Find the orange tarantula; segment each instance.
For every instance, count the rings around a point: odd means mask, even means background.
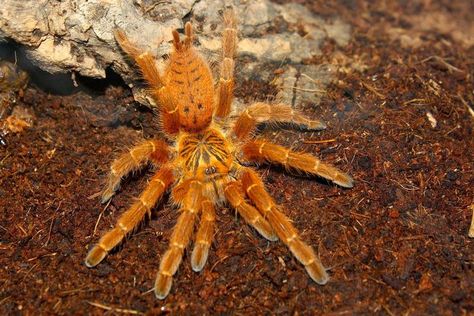
[[[200,219],[191,256],[191,264],[194,271],[201,271],[206,263],[215,228],[215,209],[227,203],[238,212],[247,223],[253,227],[265,238],[272,241],[279,239],[288,246],[293,255],[304,265],[311,278],[320,285],[328,282],[328,275],[313,249],[302,240],[297,230],[266,190],[258,173],[246,166],[243,162],[263,162],[276,163],[288,168],[323,177],[343,187],[353,187],[353,180],[349,175],[307,153],[298,153],[253,135],[258,124],[272,122],[288,123],[305,130],[318,130],[326,128],[322,122],[309,119],[287,105],[279,104],[254,103],[241,113],[235,121],[229,122],[233,98],[234,79],[233,74],[237,38],[236,23],[232,8],[224,10],[224,28],[222,42],[222,58],[219,81],[216,88],[209,66],[193,47],[193,30],[189,21],[185,26],[185,38],[181,41],[178,31],[173,32],[173,49],[164,73],[160,74],[150,53],[141,51],[128,40],[123,31],[116,31],[116,39],[123,50],[135,60],[151,89],[152,95],[160,106],[162,129],[168,137],[167,141],[157,139],[147,140],[139,144],[113,162],[107,184],[102,196],[102,202],[108,201],[117,189],[122,177],[150,162],[159,168],[135,203],[120,216],[114,228],[107,232],[89,252],[85,260],[87,267],[94,267],[104,259],[108,252],[119,244],[127,234],[134,230],[166,191],[171,191],[170,198],[180,211],[178,219],[170,239],[169,248],[162,257],[154,289],[157,297],[163,300],[168,294],[172,284],[172,278],[181,263],[184,251],[192,236],[196,220]]]

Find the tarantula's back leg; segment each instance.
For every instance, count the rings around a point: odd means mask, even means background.
[[[169,248],[162,258],[159,270],[155,284],[155,294],[158,299],[163,299],[168,295],[171,288],[173,275],[175,274],[181,262],[185,247],[186,247],[191,237],[193,231],[195,219],[197,214],[200,210],[202,202],[202,185],[200,181],[192,180],[189,184],[188,189],[184,196],[182,203],[181,212],[170,239]]]
[[[224,193],[226,198],[229,202],[232,207],[243,217],[245,221],[256,229],[262,236],[268,240],[273,241],[277,240],[277,237],[271,226],[265,218],[259,213],[257,209],[251,205],[245,200],[245,196],[242,187],[241,183],[236,181],[232,181],[225,186]]]
[[[122,49],[135,60],[141,71],[145,80],[154,88],[160,89],[163,85],[163,82],[160,74],[156,66],[155,62],[155,58],[148,52],[143,52],[137,47],[129,41],[124,31],[120,29],[116,29],[114,32],[115,38],[119,44]]]
[[[149,84],[153,96],[159,103],[161,108],[163,129],[165,132],[171,135],[176,134],[179,128],[179,118],[176,105],[170,97],[163,79],[156,66],[155,59],[149,52],[143,52],[130,41],[122,30],[116,29],[114,32],[115,37],[120,46],[129,56],[133,58],[140,69],[144,78]]]
[[[157,139],[153,140],[147,140],[135,146],[126,153],[122,154],[121,156],[114,160],[111,166],[109,175],[106,186],[103,191],[102,196],[102,203],[106,202],[113,196],[119,185],[122,178],[132,171],[136,170],[151,160],[155,164],[159,165],[167,161],[169,153],[167,144],[160,140]]]
[[[242,175],[242,181],[244,190],[251,200],[264,215],[275,231],[277,235],[289,248],[293,254],[305,267],[311,278],[318,284],[325,284],[329,279],[327,272],[316,255],[312,247],[303,242],[297,230],[286,216],[281,212],[271,196],[267,193],[261,180],[257,173],[247,168]]]
[[[234,134],[240,139],[244,139],[251,134],[259,123],[286,123],[294,125],[304,130],[321,130],[326,128],[326,126],[321,120],[310,120],[297,110],[293,109],[288,105],[282,104],[273,104],[273,105],[261,102],[257,102],[246,108],[239,116],[233,128]]]
[[[173,181],[173,172],[171,168],[165,165],[156,175],[152,177],[148,185],[139,198],[129,209],[120,216],[114,228],[101,237],[99,241],[89,252],[85,260],[86,267],[94,267],[104,259],[108,252],[120,243],[126,235],[134,229],[143,219],[146,213],[149,213],[158,200],[171,184]]]
[[[195,242],[193,251],[191,257],[191,264],[194,271],[198,272],[202,270],[204,266],[207,261],[209,250],[212,240],[214,232],[215,226],[215,219],[216,221],[214,206],[210,200],[207,199],[202,201],[201,218],[199,228],[195,238]]]
[[[333,166],[322,162],[321,160],[307,153],[298,153],[286,148],[261,139],[255,139],[247,142],[242,148],[245,158],[254,161],[267,161],[271,163],[279,163],[287,168],[291,168],[320,176],[346,188],[352,188],[354,183],[352,177]]]
[[[224,29],[222,37],[222,58],[220,72],[220,78],[218,86],[218,95],[217,106],[215,111],[215,115],[220,118],[225,117],[230,113],[233,99],[234,77],[234,57],[237,46],[237,41],[236,18],[233,9],[229,8],[224,11],[223,20],[224,18]]]

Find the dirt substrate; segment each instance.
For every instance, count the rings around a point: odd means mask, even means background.
[[[453,31],[444,32],[440,22],[430,29],[414,22],[420,16],[445,15],[457,23],[456,30],[469,20],[474,8],[466,1],[398,6],[367,6],[355,1],[341,1],[325,6],[305,3],[315,13],[327,16],[339,15],[354,27],[351,44],[341,49],[328,41],[323,57],[306,62],[316,64],[329,62],[341,68],[338,81],[331,85],[319,106],[300,105],[310,117],[321,117],[329,125],[326,131],[306,134],[295,131],[266,130],[279,142],[312,153],[350,173],[356,180],[354,189],[342,189],[325,181],[289,175],[279,168],[260,167],[268,189],[301,231],[304,239],[316,247],[324,265],[330,268],[331,281],[325,286],[316,286],[282,243],[265,241],[228,208],[218,209],[218,227],[207,265],[202,273],[193,273],[189,263],[189,250],[176,276],[170,295],[163,301],[157,300],[151,291],[161,257],[165,249],[178,213],[165,203],[157,208],[152,218],[96,268],[88,269],[83,263],[88,248],[114,223],[118,216],[143,189],[152,170],[127,178],[120,192],[105,209],[96,194],[100,191],[111,161],[117,154],[141,138],[158,134],[152,112],[135,104],[126,88],[110,87],[93,95],[82,92],[67,96],[49,95],[33,86],[28,88],[20,105],[29,108],[35,115],[34,125],[23,133],[7,135],[8,144],[0,149],[0,314],[32,314],[39,310],[46,314],[159,313],[214,314],[297,314],[458,315],[474,313],[474,243],[467,236],[474,200],[474,118],[467,108],[473,104],[474,47]],[[237,93],[241,98],[266,100],[272,89],[268,83],[239,79]],[[420,40],[416,43],[401,42],[405,35]]]

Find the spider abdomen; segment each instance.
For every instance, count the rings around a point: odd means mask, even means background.
[[[165,80],[168,84],[168,91],[176,104],[180,120],[180,125],[184,130],[194,132],[203,130],[209,125],[212,119],[214,96],[213,80],[211,71],[208,65],[198,53],[192,47],[185,49],[176,51],[171,54],[169,64],[165,74]]]

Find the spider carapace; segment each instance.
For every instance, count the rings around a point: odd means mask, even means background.
[[[256,125],[268,123],[283,123],[301,130],[320,130],[326,127],[321,121],[308,119],[298,111],[285,104],[270,104],[257,102],[250,105],[234,119],[229,118],[232,108],[234,81],[234,57],[237,41],[235,16],[231,8],[225,10],[223,15],[224,27],[222,41],[222,56],[219,79],[216,85],[207,62],[200,56],[193,46],[192,25],[188,22],[185,26],[185,38],[181,41],[178,31],[173,32],[173,51],[162,75],[156,67],[155,60],[150,53],[142,51],[130,42],[123,31],[117,30],[114,35],[120,46],[137,64],[150,87],[150,92],[160,109],[160,124],[168,140],[153,139],[143,141],[116,159],[112,164],[108,180],[102,195],[102,202],[108,202],[118,188],[121,178],[149,163],[155,166],[157,170],[140,196],[118,219],[114,227],[103,235],[95,246],[88,253],[85,262],[88,267],[96,266],[115,247],[142,222],[166,191],[170,191],[170,199],[180,212],[170,239],[169,249],[162,256],[154,289],[157,297],[163,299],[169,294],[173,277],[181,262],[186,248],[194,233],[194,245],[190,258],[193,271],[201,271],[206,263],[215,230],[216,209],[229,205],[250,225],[265,238],[272,241],[280,239],[303,265],[312,279],[319,284],[325,284],[329,277],[312,247],[305,243],[294,226],[266,190],[258,173],[248,166],[265,162],[279,164],[287,168],[322,177],[344,187],[353,187],[353,180],[349,175],[307,153],[296,152],[257,136]]]

